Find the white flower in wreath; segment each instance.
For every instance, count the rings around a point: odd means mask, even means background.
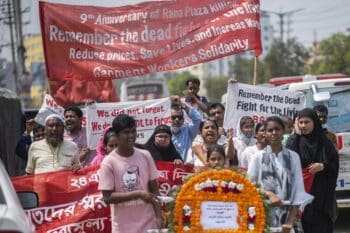
[[[213,186],[217,187],[219,182],[218,180],[213,180],[212,182]]]
[[[211,179],[207,179],[205,182],[206,187],[213,187],[213,184]]]
[[[230,181],[228,185],[228,187],[231,189],[233,189],[238,185],[232,181]]]
[[[238,184],[237,187],[238,190],[241,191],[244,189],[244,185],[242,184]]]
[[[189,205],[185,205],[183,208],[184,214],[186,216],[190,216],[191,214],[191,207]]]
[[[183,227],[184,232],[185,231],[189,231],[190,230],[190,226],[189,228],[187,225]]]
[[[255,224],[251,223],[249,223],[248,226],[248,230],[255,230]]]
[[[201,189],[201,184],[195,184],[194,188],[196,191],[200,191],[202,188]]]
[[[199,186],[200,190],[201,190],[206,187],[206,184],[203,182],[199,184]]]
[[[221,183],[221,187],[227,187],[228,183],[226,181],[222,181]]]
[[[248,206],[248,213],[249,217],[253,217],[256,216],[256,208],[254,206],[250,206],[249,208]]]

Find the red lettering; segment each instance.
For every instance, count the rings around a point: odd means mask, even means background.
[[[101,130],[101,125],[97,122],[93,122],[91,123],[92,125],[92,131]]]
[[[265,116],[253,115],[252,117],[254,121],[255,124],[259,122],[261,122],[265,120]]]

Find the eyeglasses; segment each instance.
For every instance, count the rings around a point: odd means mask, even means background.
[[[165,139],[163,140],[170,139],[170,136],[168,135],[155,135],[156,138]]]
[[[170,119],[174,120],[179,119],[177,120],[182,120],[185,118],[181,115],[174,115],[170,117],[172,118]]]

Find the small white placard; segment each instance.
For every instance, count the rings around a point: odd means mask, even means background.
[[[236,202],[230,202],[210,201],[206,201],[201,203],[201,224],[204,230],[223,229],[238,229],[237,217],[238,215],[238,206]]]

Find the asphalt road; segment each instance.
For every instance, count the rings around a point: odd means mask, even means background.
[[[339,211],[339,215],[335,225],[335,229],[334,232],[337,233],[350,233],[350,208],[346,209],[340,209]]]

